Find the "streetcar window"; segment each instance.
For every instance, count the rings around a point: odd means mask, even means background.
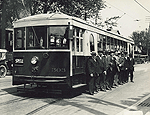
[[[85,30],[81,29],[77,27],[74,27],[73,30],[73,38],[72,47],[72,51],[74,51],[79,54],[79,53],[83,52],[83,37]]]
[[[115,49],[117,49],[117,39],[114,39],[115,41],[114,40],[115,44]]]
[[[73,36],[72,47],[72,51],[75,51],[75,46],[76,34],[76,30],[77,29],[73,28]]]
[[[14,47],[15,45],[14,49],[17,50],[24,50],[25,48],[25,28],[18,28],[14,30],[15,32],[15,40],[14,38],[15,42]]]
[[[39,27],[41,26],[37,27],[27,27],[27,49],[45,49],[47,44],[46,40],[47,41],[46,27],[43,26]]]
[[[90,38],[90,50],[91,52],[94,51],[94,37],[91,33]]]
[[[80,38],[80,48],[81,50],[79,51],[83,52],[83,40],[84,30],[80,29],[80,36],[79,34]]]
[[[127,42],[125,42],[125,49],[127,52]],[[129,48],[130,48],[130,47],[129,46]]]
[[[120,50],[121,50],[120,47],[120,40],[117,40],[117,49]]]
[[[68,49],[69,48],[68,45],[68,28],[65,26],[55,26],[53,27],[49,27],[48,30],[49,48],[52,48],[54,49],[57,48],[55,49],[59,48],[57,49],[66,48]]]
[[[99,35],[98,40],[98,50],[102,50],[103,46],[102,48],[103,36],[101,35]]]
[[[80,29],[78,28],[76,28],[76,36],[79,36]]]
[[[115,50],[114,49],[114,45],[115,47],[114,42],[114,38],[111,38],[111,47],[110,45],[111,49]]]
[[[109,37],[107,37],[107,49],[111,50],[109,49],[111,49],[110,45],[111,47],[111,38]]]
[[[102,38],[103,36],[103,50],[106,50],[106,36],[103,35]]]
[[[77,50],[76,48],[77,52],[79,52],[79,38],[76,38],[76,42],[77,48],[76,46]]]
[[[81,51],[82,53],[83,51],[83,39],[81,39],[81,45],[80,43]]]
[[[2,53],[0,51],[0,59],[2,57]]]

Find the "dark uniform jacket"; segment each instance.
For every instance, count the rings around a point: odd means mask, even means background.
[[[102,60],[103,60],[104,64],[104,68],[106,72],[107,71],[111,69],[112,71],[111,62],[112,64],[111,56],[109,55],[107,56],[103,56]]]
[[[99,75],[100,74],[104,72],[104,63],[101,57],[101,60],[99,56],[97,56],[96,59],[98,62],[98,67],[99,65],[98,70]]]
[[[104,71],[107,71],[107,67],[108,63],[107,60],[107,56],[104,55],[102,58],[102,59],[104,66]]]
[[[120,70],[125,70],[124,66],[125,58],[121,56],[119,59],[119,64]]]
[[[128,59],[130,60],[129,67],[130,70],[134,71],[134,66],[135,62],[133,58]]]
[[[124,63],[124,68],[125,70],[129,69],[130,63],[129,57],[125,57],[124,60],[125,60]]]
[[[112,65],[111,63],[113,73],[116,74],[117,70],[118,72],[117,66],[116,59],[117,58],[113,57],[111,59]]]
[[[96,61],[92,58],[89,58],[87,65],[88,73],[89,75],[92,74],[95,76],[97,76],[99,72],[98,69],[99,71],[99,64],[97,60]]]

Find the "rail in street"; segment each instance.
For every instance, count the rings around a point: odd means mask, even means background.
[[[23,115],[42,115],[40,114],[47,115],[77,115],[81,114],[94,115],[133,115],[131,114],[140,115],[148,115],[150,112],[149,102],[150,98],[150,90],[149,86],[150,82],[149,78],[150,70],[150,63],[146,64],[141,64],[135,65],[134,79],[134,83],[130,82],[127,83],[123,85],[119,85],[119,87],[114,88],[111,90],[107,90],[107,92],[103,92],[101,91],[96,94],[92,95],[90,95],[85,92],[76,96],[72,98],[62,98],[61,95],[55,95],[44,93],[24,92],[17,92],[17,88],[22,87],[24,86],[19,86],[15,87],[11,85],[11,81],[12,77],[10,76],[6,76],[6,78],[1,78],[0,81],[1,90],[0,91],[0,110],[3,115],[13,114],[18,115],[22,114]],[[142,105],[144,103],[148,104],[146,106]]]

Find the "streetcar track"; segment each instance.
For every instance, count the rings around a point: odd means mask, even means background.
[[[16,94],[18,92],[14,91],[16,92],[9,92],[8,94],[8,92],[1,94],[0,95],[1,96],[9,94]]]
[[[44,109],[52,104],[53,104],[62,100],[63,99],[57,99],[53,101],[38,108],[26,114],[27,115],[31,115],[36,113]]]
[[[8,92],[1,90],[0,89],[0,93],[3,93],[1,94],[0,95],[1,96],[9,94],[15,94],[19,92],[16,91]]]
[[[1,106],[13,103],[18,102],[29,99],[32,99],[30,98],[18,98],[4,102],[0,103],[0,107]]]

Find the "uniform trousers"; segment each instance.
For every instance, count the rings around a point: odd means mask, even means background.
[[[109,69],[108,68],[106,78],[106,82],[108,87],[112,87],[113,72]]]
[[[120,70],[119,67],[117,67],[116,72],[114,76],[114,85],[118,85],[119,79]]]
[[[128,82],[129,76],[129,70],[127,70],[129,69],[125,70],[124,74],[125,72],[124,77],[124,81],[127,82]]]
[[[130,81],[133,81],[133,70],[129,69],[130,79]]]
[[[116,72],[115,76],[114,74],[114,85],[118,85],[118,80],[119,72]]]
[[[100,89],[106,89],[106,74],[105,76],[102,72],[100,75],[99,73],[100,78],[100,82],[99,83]]]
[[[100,76],[98,75],[99,76],[95,76],[94,81],[94,90],[97,91],[98,91],[98,90],[100,87],[99,83],[100,85]]]
[[[94,93],[94,76],[90,78],[89,81],[88,85],[89,87],[89,93],[92,94]]]
[[[124,70],[120,70],[119,79],[120,79],[120,83],[123,83],[124,81]]]

